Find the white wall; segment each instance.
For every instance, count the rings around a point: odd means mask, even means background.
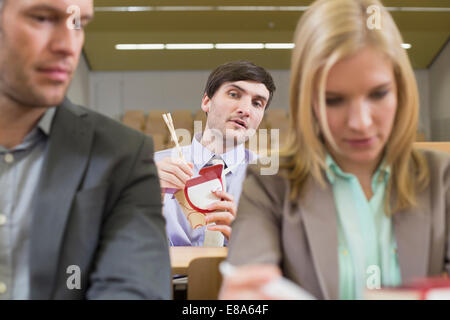
[[[94,109],[115,118],[120,117],[126,110],[135,109],[141,109],[145,110],[156,109],[173,110],[183,108],[195,111],[199,109],[204,88],[210,71],[144,71],[142,72],[95,72],[91,73],[90,89],[92,93],[90,97],[90,103]],[[275,70],[271,72],[277,87],[271,108],[287,108],[289,99],[288,95],[289,85],[289,70]]]
[[[430,115],[432,130],[432,139],[438,141],[450,141],[450,41],[448,41],[446,46],[435,60],[429,70],[430,98]]]
[[[86,106],[90,105],[90,70],[87,63],[83,53],[80,58],[79,64],[75,73],[73,77],[72,82],[67,93],[68,98],[74,103]]]
[[[149,110],[154,109],[174,110],[183,108],[195,111],[199,109],[202,95],[210,71],[157,71],[127,72],[91,72],[83,56],[68,93],[69,98],[75,103],[84,105],[116,119],[120,118],[126,110],[135,109]],[[420,98],[420,117],[419,130],[424,131],[427,138],[444,139],[450,140],[449,136],[444,134],[446,129],[450,130],[448,123],[450,116],[450,110],[447,103],[450,99],[450,45],[445,49],[434,63],[431,69],[415,70],[415,75],[418,83]],[[271,107],[289,109],[289,86],[290,76],[288,70],[269,70],[273,77],[277,88]],[[434,130],[433,135],[430,128]]]
[[[418,130],[425,133],[427,140],[431,139],[430,114],[430,97],[429,74],[429,69],[422,69],[420,70],[414,70],[415,76],[418,84],[420,109],[419,110],[419,126]]]
[[[127,110],[134,109],[141,109],[145,110],[156,109],[173,110],[183,108],[191,109],[194,111],[199,109],[202,95],[210,71],[157,71],[153,72],[91,72],[91,80],[90,89],[92,93],[90,103],[94,109],[117,119]],[[426,136],[430,138],[430,121],[429,108],[430,102],[428,70],[416,70],[415,73],[418,84],[420,97],[420,122],[419,127],[421,131],[425,132]],[[289,84],[290,78],[288,70],[270,70],[277,87],[271,107],[289,109]]]

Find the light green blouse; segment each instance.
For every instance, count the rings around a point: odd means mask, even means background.
[[[397,257],[396,242],[391,219],[385,214],[384,197],[391,168],[381,165],[372,178],[373,197],[368,201],[356,176],[343,172],[330,155],[326,155],[326,162],[328,169],[326,173],[331,184],[336,207],[338,226],[339,293],[339,299],[362,299],[366,288],[372,289],[380,286],[396,286],[401,284],[401,275]]]

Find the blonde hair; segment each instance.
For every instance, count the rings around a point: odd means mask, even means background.
[[[326,148],[318,132],[322,127],[322,134],[333,142],[326,119],[325,86],[329,71],[336,62],[367,46],[381,51],[391,60],[397,86],[397,110],[392,131],[385,149],[385,161],[392,169],[388,185],[386,208],[389,208],[391,190],[397,195],[393,212],[416,205],[416,197],[417,187],[424,187],[428,182],[428,171],[424,157],[413,149],[417,126],[419,101],[416,80],[406,52],[402,47],[402,37],[391,16],[378,0],[318,0],[305,12],[298,23],[294,38],[295,42],[291,63],[290,106],[290,117],[288,142],[285,148],[280,152],[281,166],[290,182],[291,188],[290,199],[295,200],[301,196],[303,187],[307,179],[311,176],[325,188],[325,182],[323,172],[326,168],[325,161]],[[369,28],[368,23],[369,16],[367,8],[374,5],[380,12],[381,28]],[[314,101],[318,103],[321,121],[320,126],[313,112],[312,106]]]

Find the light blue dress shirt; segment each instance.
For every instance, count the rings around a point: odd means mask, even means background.
[[[163,213],[166,219],[166,228],[171,246],[202,246],[204,241],[206,226],[194,229],[192,229],[179,204],[172,194],[165,194],[164,198]],[[245,149],[243,144],[241,144],[231,150],[218,156],[222,158],[226,165],[231,170],[226,176],[227,192],[233,195],[237,206],[242,190],[242,185],[245,178],[246,170],[249,163],[256,162],[257,155],[249,150]],[[198,135],[192,139],[192,145],[181,147],[185,160],[194,164],[193,172],[194,176],[216,155],[200,143],[201,135]],[[161,151],[155,153],[155,163],[167,157],[178,157],[177,150],[173,148]]]
[[[391,218],[385,213],[385,195],[391,168],[381,165],[372,177],[372,188],[373,194],[370,200],[367,199],[356,175],[343,172],[330,155],[326,155],[326,162],[328,169],[326,173],[332,187],[336,209],[338,225],[338,250],[339,272],[339,299],[363,299],[365,288],[370,289],[376,288],[378,284],[382,286],[396,286],[401,284],[401,277],[396,248],[396,242]]]
[[[30,241],[29,237],[31,224],[33,205],[33,197],[38,191],[36,189],[43,164],[45,150],[55,111],[55,108],[49,108],[36,127],[26,136],[21,144],[9,150],[0,145],[0,266],[0,299],[28,299],[30,290],[29,275],[29,249]]]

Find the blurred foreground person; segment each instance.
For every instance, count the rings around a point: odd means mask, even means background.
[[[159,182],[153,156],[153,144],[151,139],[91,110],[72,104],[65,95],[77,66],[84,40],[84,27],[93,18],[93,0],[7,0],[0,2],[0,273],[0,299],[167,299],[171,297],[169,255],[159,193]],[[81,16],[73,16],[69,13],[78,11]]]
[[[416,277],[440,275],[450,270],[450,155],[438,152],[415,150],[413,146],[418,122],[418,91],[413,71],[406,52],[402,47],[402,38],[390,14],[377,0],[320,0],[312,4],[300,19],[295,36],[295,46],[292,57],[290,111],[290,137],[286,151],[281,153],[279,175],[262,176],[257,166],[250,167],[245,181],[231,240],[228,261],[235,266],[246,265],[224,280],[220,298],[225,299],[253,298],[258,299],[268,298],[262,287],[282,274],[319,299],[362,299],[366,288],[377,286],[397,286]],[[381,14],[377,17],[368,13],[375,8]]]

